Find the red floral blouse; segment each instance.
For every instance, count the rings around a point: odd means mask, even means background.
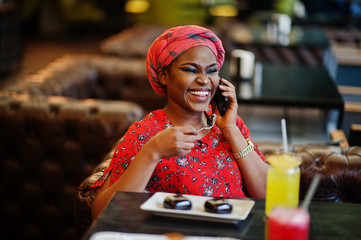
[[[229,145],[221,133],[220,129],[215,125],[207,135],[195,143],[195,146],[189,154],[171,157],[167,157],[160,159],[147,185],[146,190],[152,192],[166,192],[218,197],[224,197],[237,198],[246,197],[241,172],[237,163],[232,153]],[[157,110],[150,113],[142,120],[132,124],[118,145],[113,155],[111,163],[100,178],[91,185],[92,189],[95,190],[103,185],[110,173],[111,173],[110,185],[117,181],[126,170],[138,152],[146,143],[149,139],[166,128],[172,127],[172,124],[163,110]],[[250,138],[249,131],[241,118],[237,116],[237,125],[245,138]],[[264,156],[256,146],[255,150],[264,161]]]

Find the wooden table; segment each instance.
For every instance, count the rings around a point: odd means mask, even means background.
[[[247,219],[236,224],[217,223],[204,221],[190,220],[156,216],[148,212],[142,210],[138,207],[149,198],[152,194],[142,193],[137,193],[117,192],[110,203],[84,236],[84,240],[89,239],[94,233],[102,231],[113,231],[131,233],[144,233],[153,234],[178,233],[190,236],[217,236],[232,237],[245,240],[258,239],[264,239],[265,221],[265,201],[261,199],[257,199]],[[310,231],[310,240],[317,239],[319,240],[324,239],[330,240],[343,239],[361,239],[361,224],[360,220],[361,212],[361,205],[357,204],[317,202],[312,202],[310,206],[310,214],[311,218]]]

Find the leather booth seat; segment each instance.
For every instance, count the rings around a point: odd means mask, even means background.
[[[160,35],[167,29],[173,26],[170,25],[168,26],[161,24],[159,25],[143,23],[137,23],[125,29],[124,29],[118,33],[112,35],[103,40],[100,44],[100,52],[103,54],[112,56],[125,57],[127,58],[132,57],[146,59],[149,48],[155,39]],[[220,37],[227,52],[230,48],[228,41],[226,39],[227,37],[225,33],[221,31],[218,27],[206,26],[213,32]]]
[[[74,195],[79,185],[101,161],[119,137],[123,135],[131,123],[142,118],[145,111],[137,104],[126,101],[78,100],[62,97],[49,97],[37,98],[26,95],[10,96],[2,95],[0,99],[0,192],[0,231],[3,239],[78,239],[74,226]]]
[[[163,26],[159,26],[152,24],[146,24],[138,23],[119,32],[107,38],[101,42],[100,47],[100,51],[104,54],[115,56],[126,57],[134,57],[141,58],[145,59],[147,55],[149,48],[154,40],[165,30],[169,27]]]
[[[37,72],[3,87],[0,92],[0,192],[0,232],[14,239],[77,239],[74,224],[74,193],[81,182],[101,161],[119,137],[123,135],[131,123],[142,118],[150,110],[161,108],[165,105],[166,98],[158,95],[152,90],[146,76],[145,59],[125,58],[100,55],[78,54],[80,55],[65,55],[53,61]]]
[[[148,112],[148,111],[164,107],[166,102],[166,98],[155,93],[152,89],[148,81],[146,73],[145,59],[125,58],[100,55],[79,54],[73,55],[68,54],[56,59],[34,74],[30,75],[14,84],[5,87],[4,92],[22,94],[39,97],[50,96],[62,96],[77,99],[125,100],[137,103]]]
[[[321,176],[321,180],[312,201],[344,202],[361,203],[361,147],[342,148],[337,146],[315,145],[308,145],[292,146],[291,151],[301,158],[302,162],[300,166],[301,173],[300,194],[300,200],[304,199],[307,190],[312,180],[313,176],[318,172]],[[92,174],[81,183],[75,196],[75,222],[79,236],[85,233],[92,221],[91,212],[91,208],[95,193],[90,188],[91,184],[102,175],[103,170],[108,166],[111,160],[112,152],[112,150],[94,170]],[[258,145],[261,151],[266,155],[282,150],[282,144],[269,142],[259,142]]]

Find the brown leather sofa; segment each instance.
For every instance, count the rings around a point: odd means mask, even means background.
[[[3,239],[77,239],[74,226],[74,194],[80,184],[101,161],[119,137],[123,135],[133,121],[138,120],[144,116],[144,110],[137,104],[125,101],[77,100],[62,97],[34,98],[24,95],[20,96],[0,96],[0,191],[0,231]]]
[[[80,184],[102,160],[119,137],[123,135],[131,123],[142,118],[147,111],[164,106],[164,99],[155,94],[147,81],[144,60],[97,55],[66,55],[50,63],[38,72],[5,87],[0,92],[0,183],[0,232],[10,239],[77,239],[74,226],[74,194]]]
[[[125,100],[135,102],[142,106],[147,112],[165,106],[166,98],[155,93],[152,89],[147,79],[145,63],[145,59],[127,58],[116,57],[100,55],[79,54],[75,55],[65,55],[53,61],[36,73],[28,76],[20,81],[5,87],[2,92],[13,93],[38,97],[57,96],[69,97],[76,99],[89,99],[116,100]]]
[[[315,173],[321,173],[321,180],[312,201],[344,202],[361,203],[361,147],[342,148],[337,146],[319,145],[310,145],[305,145],[293,146],[290,150],[302,159],[302,163],[300,167],[301,171],[300,199],[303,199]],[[75,197],[75,223],[80,237],[88,229],[92,221],[91,214],[91,208],[95,193],[90,188],[91,184],[102,175],[102,171],[108,166],[111,160],[112,152],[112,150],[94,170],[92,174],[85,179],[79,187]],[[282,145],[278,143],[266,142],[258,143],[260,150],[266,155],[275,152],[282,150]]]

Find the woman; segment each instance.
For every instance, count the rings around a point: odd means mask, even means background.
[[[234,198],[246,197],[245,191],[253,198],[265,198],[267,165],[264,161],[264,156],[253,144],[250,138],[248,129],[237,115],[237,101],[234,86],[228,81],[220,78],[218,74],[224,60],[224,51],[221,41],[210,30],[197,26],[182,26],[168,29],[154,41],[149,50],[147,58],[147,68],[148,78],[153,88],[156,92],[167,96],[168,104],[164,109],[154,111],[149,114],[141,121],[133,123],[117,147],[110,165],[104,172],[103,176],[91,186],[98,191],[92,206],[93,220],[97,217],[116,191],[123,191],[142,192],[146,191],[155,192],[159,191],[209,196],[235,197]],[[222,91],[223,97],[228,97],[229,105],[225,114],[221,115],[212,100],[218,87]],[[211,105],[216,117],[216,124],[210,129],[196,131],[207,125],[208,115],[212,112],[207,108]]]

